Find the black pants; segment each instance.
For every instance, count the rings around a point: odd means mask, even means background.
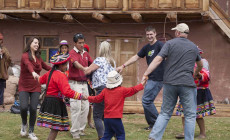
[[[39,98],[40,94],[39,92],[28,92],[22,91],[19,93],[20,107],[22,122],[22,124],[25,125],[27,124],[27,115],[28,107],[30,112],[29,125],[29,130],[33,132],[36,119],[37,113],[37,106],[39,102]],[[29,104],[30,102],[30,106]]]
[[[3,105],[4,103],[4,91],[6,87],[6,80],[2,79],[0,79],[0,105]]]

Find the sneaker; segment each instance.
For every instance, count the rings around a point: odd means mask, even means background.
[[[22,136],[26,136],[27,134],[27,130],[26,132],[27,128],[27,125],[23,125],[22,123],[21,128],[20,135]]]
[[[73,139],[76,140],[80,140],[80,135],[76,135],[78,136],[73,136]]]
[[[147,130],[151,130],[153,128],[150,126],[143,129]]]
[[[34,133],[29,133],[28,139],[29,138],[32,140],[38,140],[38,139]]]
[[[80,134],[78,135],[82,136],[86,136],[87,135],[83,132],[85,131],[80,131]]]

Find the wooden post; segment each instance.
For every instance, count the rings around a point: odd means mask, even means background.
[[[135,21],[139,23],[142,22],[142,17],[140,13],[132,13],[131,16]]]
[[[63,17],[64,20],[69,22],[73,22],[74,20],[71,14],[65,14]]]
[[[159,0],[149,0],[150,9],[151,8],[157,9],[159,6]]]
[[[94,8],[97,9],[104,9],[105,7],[105,0],[94,0]]]
[[[48,21],[48,18],[43,16],[35,11],[36,12],[32,13],[32,18],[38,20],[44,21]]]
[[[185,9],[185,0],[180,0],[180,4],[182,5],[180,5],[181,9]]]
[[[26,3],[26,0],[18,0],[18,8],[24,8]]]
[[[175,12],[171,12],[167,13],[167,18],[172,22],[176,22],[177,20],[177,13]]]
[[[46,0],[45,3],[46,1],[45,6],[45,10],[51,10],[54,6],[54,0]]]
[[[7,15],[5,14],[0,13],[0,20],[7,19]]]
[[[202,6],[203,11],[209,11],[209,0],[203,0],[203,8]]]
[[[123,11],[127,11],[129,9],[128,4],[129,6],[129,1],[127,0],[123,0]]]
[[[0,8],[4,8],[4,0],[0,0]]]
[[[99,13],[95,12],[92,14],[92,17],[104,23],[108,23],[112,21],[103,15]]]
[[[69,0],[69,7],[74,8],[79,8],[80,2],[80,0]]]
[[[177,6],[177,0],[172,0],[172,8],[176,8]]]

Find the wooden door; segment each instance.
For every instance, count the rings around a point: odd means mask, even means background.
[[[123,64],[130,58],[134,55],[137,54],[137,50],[138,46],[139,38],[130,38],[112,37],[97,37],[97,47],[96,56],[98,56],[99,48],[100,43],[103,41],[107,41],[111,44],[112,50],[112,55],[115,61],[116,61],[116,65],[117,67]],[[121,73],[123,77],[123,81],[122,86],[127,87],[135,86],[137,83],[137,73],[136,69],[137,69],[136,63],[125,68],[122,73]],[[125,99],[127,100],[137,101],[137,97],[135,94],[134,96],[127,98]]]

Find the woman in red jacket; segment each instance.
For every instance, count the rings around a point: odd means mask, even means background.
[[[21,72],[19,82],[19,93],[20,107],[22,123],[21,129],[20,133],[22,137],[27,135],[27,115],[28,107],[30,112],[29,125],[29,138],[32,140],[36,140],[38,139],[33,132],[34,132],[34,127],[36,119],[36,114],[37,106],[39,102],[39,98],[41,91],[41,87],[37,80],[42,69],[49,70],[51,69],[51,67],[45,64],[41,58],[40,56],[40,52],[39,39],[35,37],[31,37],[28,41],[25,49],[21,59]]]

